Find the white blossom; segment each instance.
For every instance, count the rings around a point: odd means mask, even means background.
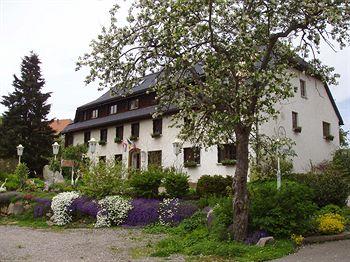
[[[74,192],[64,192],[59,194],[52,199],[51,208],[53,212],[52,221],[57,225],[65,225],[71,222],[72,219],[68,209],[73,201],[77,198],[79,197],[79,193],[72,191]]]

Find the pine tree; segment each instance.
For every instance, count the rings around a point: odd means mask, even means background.
[[[43,93],[42,91],[45,81],[42,76],[40,66],[41,62],[36,54],[31,52],[29,56],[25,56],[21,65],[21,77],[14,76],[13,84],[15,91],[7,96],[3,96],[1,103],[9,109],[4,113],[0,130],[0,157],[7,158],[11,158],[16,157],[16,146],[21,143],[24,147],[24,152],[21,160],[26,163],[32,173],[41,174],[43,166],[49,161],[47,160],[52,154],[51,144],[53,143],[54,133],[49,125],[50,121],[47,118],[51,105],[47,104],[47,100],[51,95],[51,93]]]

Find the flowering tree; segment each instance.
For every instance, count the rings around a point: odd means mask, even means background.
[[[237,162],[233,185],[234,193],[233,205],[234,209],[234,239],[243,241],[246,236],[248,219],[248,197],[246,184],[248,168],[248,149],[251,132],[257,120],[261,123],[277,113],[274,107],[275,103],[292,95],[290,79],[292,75],[288,69],[303,62],[296,55],[301,54],[307,57],[311,52],[317,54],[321,40],[331,44],[329,40],[334,40],[344,47],[349,39],[349,10],[348,1],[324,0],[307,0],[303,1],[287,0],[268,1],[264,0],[175,0],[168,1],[138,0],[131,6],[127,25],[119,26],[117,22],[118,12],[117,4],[111,11],[111,24],[109,28],[103,28],[102,33],[91,43],[92,51],[81,58],[78,62],[78,68],[85,66],[90,67],[90,73],[86,79],[87,84],[98,79],[101,88],[112,87],[114,91],[129,90],[140,82],[140,78],[150,73],[158,73],[157,83],[152,87],[157,94],[159,114],[164,113],[169,106],[176,106],[179,111],[174,117],[175,126],[180,127],[180,137],[204,147],[232,140],[236,141],[237,153]],[[316,69],[321,80],[335,83],[331,68],[321,65],[320,61],[312,60],[308,69],[311,75]]]

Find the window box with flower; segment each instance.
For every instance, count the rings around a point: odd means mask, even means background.
[[[161,137],[161,133],[157,132],[153,133],[151,135],[152,138],[157,138]]]
[[[332,135],[328,135],[323,138],[328,141],[333,141],[334,140],[334,136]]]
[[[130,136],[129,140],[130,139],[132,141],[136,141],[140,138],[137,136]]]
[[[188,161],[184,163],[184,167],[189,168],[194,168],[198,166],[197,162],[193,161]]]
[[[120,144],[122,141],[123,140],[119,137],[115,137],[114,142]]]
[[[107,142],[105,140],[101,140],[98,142],[100,144],[98,145],[105,146]]]
[[[293,131],[296,133],[301,133],[302,129],[303,128],[299,126],[294,128],[293,127]]]
[[[222,165],[227,166],[232,166],[236,165],[236,160],[232,159],[224,159],[226,160],[222,160],[221,163]]]

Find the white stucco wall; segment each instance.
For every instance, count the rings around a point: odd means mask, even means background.
[[[282,102],[276,106],[280,113],[278,118],[263,124],[260,128],[260,132],[270,136],[275,136],[279,127],[283,126],[286,132],[286,136],[292,138],[296,144],[294,148],[297,155],[293,160],[294,172],[307,172],[310,168],[310,163],[316,164],[331,158],[332,153],[339,147],[339,121],[326,92],[324,85],[318,80],[312,77],[307,76],[301,72],[297,72],[297,77],[293,80],[293,85],[299,87],[294,97]],[[181,168],[189,174],[191,181],[196,182],[200,176],[205,174],[212,175],[218,174],[223,175],[234,175],[234,167],[224,166],[218,163],[217,152],[217,147],[212,147],[206,150],[201,149],[201,156],[200,165],[194,168],[183,168],[183,152],[176,158],[174,153],[172,144],[175,139],[178,132],[175,128],[169,128],[171,116],[163,118],[163,135],[159,138],[152,138],[152,119],[140,121],[140,137],[135,143],[137,148],[144,152],[145,157],[141,157],[141,168],[147,168],[147,151],[162,150],[162,166],[167,167],[173,166]],[[123,145],[115,143],[114,140],[116,134],[115,126],[108,127],[108,135],[107,144],[103,146],[97,145],[95,157],[105,156],[109,159],[113,160],[116,154],[123,154],[123,161],[127,166],[129,154],[129,149],[123,151]],[[323,136],[322,120],[331,124],[331,133],[334,137],[334,141],[326,141]],[[295,133],[292,129],[292,111],[298,112],[298,125],[302,127],[302,133]],[[299,79],[303,79],[306,83],[307,98],[302,98],[300,94]],[[84,142],[84,132],[78,132],[74,134],[74,145],[81,144]],[[131,122],[124,124],[124,142],[131,134]],[[100,128],[91,130],[91,137],[99,141],[100,137]],[[184,144],[184,147],[189,147],[189,144]]]
[[[135,143],[137,148],[145,152],[145,158],[143,158],[141,152],[141,167],[143,168],[147,167],[148,160],[147,157],[147,152],[150,151],[162,150],[162,165],[165,167],[169,167],[174,166],[188,173],[192,182],[196,182],[200,176],[205,174],[212,175],[218,174],[223,175],[234,175],[234,167],[230,166],[224,166],[217,162],[217,147],[212,147],[206,150],[201,148],[200,163],[197,167],[191,168],[187,168],[183,167],[184,157],[182,151],[177,158],[174,153],[172,144],[174,141],[178,132],[175,128],[169,127],[171,121],[171,117],[163,117],[163,127],[162,136],[158,138],[152,138],[151,135],[153,128],[152,119],[143,120],[139,121],[140,125],[140,134],[139,138]],[[108,128],[107,144],[103,146],[97,144],[96,151],[94,155],[96,160],[99,156],[106,156],[107,160],[114,160],[114,156],[117,154],[123,154],[123,164],[128,165],[129,147],[125,152],[122,143],[118,144],[113,141],[116,135],[115,125]],[[80,144],[84,144],[84,132],[78,132],[74,134],[74,145]],[[131,123],[126,123],[124,126],[124,141],[131,136]],[[95,138],[99,142],[100,136],[100,129],[93,129],[91,132],[91,138]],[[190,147],[190,144],[186,143],[182,147]]]
[[[272,120],[262,125],[260,132],[270,136],[275,136],[279,127],[283,126],[286,132],[286,136],[294,140],[295,144],[294,149],[297,155],[293,158],[294,172],[305,172],[310,170],[311,164],[317,164],[325,160],[329,160],[334,152],[339,146],[339,121],[324,87],[323,83],[317,79],[306,75],[301,72],[295,71],[297,77],[292,80],[293,85],[299,88],[293,97],[281,102],[277,107],[280,112],[279,116],[276,120]],[[324,121],[330,123],[330,132],[334,137],[334,141],[328,141],[323,138],[323,129],[322,122]],[[292,111],[298,112],[298,126],[302,127],[302,133],[295,133],[292,128]],[[302,98],[300,92],[299,79],[306,81],[306,90],[307,98]]]

